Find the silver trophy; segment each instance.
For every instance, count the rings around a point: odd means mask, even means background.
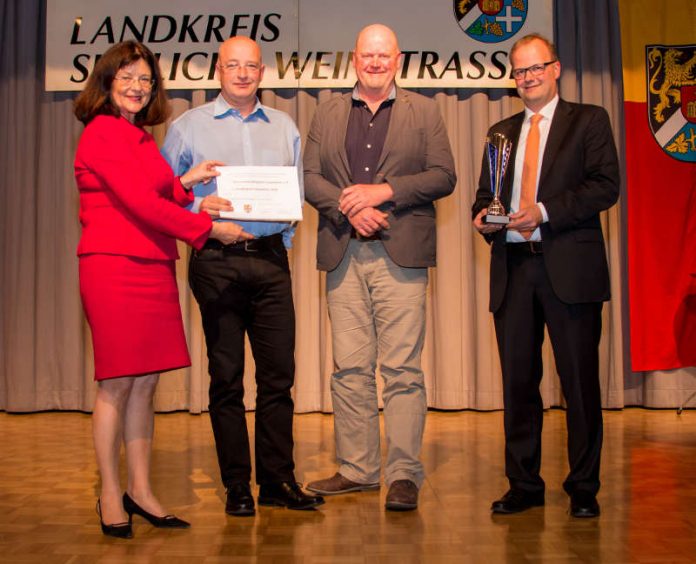
[[[485,218],[485,223],[502,224],[507,224],[510,220],[506,213],[503,205],[500,200],[500,195],[508,165],[512,147],[512,143],[503,133],[494,133],[486,139],[486,153],[488,158],[491,190],[493,194],[493,199],[489,204]]]

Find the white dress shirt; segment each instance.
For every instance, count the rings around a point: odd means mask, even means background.
[[[519,210],[523,167],[526,148],[526,143],[530,127],[531,117],[535,112],[525,107],[525,113],[515,156],[515,165],[509,214]],[[558,94],[545,106],[538,113],[543,117],[539,122],[540,137],[539,148],[539,158],[535,190],[535,199],[538,192],[538,187],[544,153],[552,119],[559,100]],[[517,230],[507,230],[506,241],[511,242],[541,241],[540,230],[538,226],[529,239],[525,239]],[[542,223],[548,221],[548,214],[542,202],[536,202],[542,214]]]

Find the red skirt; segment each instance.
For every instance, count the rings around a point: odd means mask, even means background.
[[[95,380],[129,376],[145,375],[190,366],[190,361],[183,326],[176,281],[174,260],[152,260],[126,256],[101,254],[80,255],[79,264],[80,292],[86,317],[92,331],[95,371]]]

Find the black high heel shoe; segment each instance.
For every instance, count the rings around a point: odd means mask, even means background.
[[[132,519],[132,515],[136,514],[144,518],[154,526],[160,528],[178,528],[182,529],[191,527],[189,523],[173,515],[166,515],[162,517],[158,517],[146,511],[142,508],[126,493],[123,494],[123,503],[125,511],[129,514],[129,519]]]
[[[97,499],[96,510],[99,517],[102,531],[104,535],[119,538],[128,539],[133,537],[131,521],[130,516],[128,522],[112,524],[105,524],[102,519],[101,512],[100,499]]]

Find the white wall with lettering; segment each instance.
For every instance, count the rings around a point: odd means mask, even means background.
[[[48,91],[81,90],[97,58],[113,44],[126,39],[136,39],[146,43],[158,56],[169,89],[214,89],[218,87],[215,72],[218,45],[227,38],[236,35],[250,36],[260,44],[266,68],[262,88],[309,88],[350,87],[356,82],[351,57],[357,31],[371,23],[383,23],[396,31],[403,54],[403,63],[396,82],[405,87],[467,88],[513,88],[507,54],[512,43],[527,33],[538,32],[552,38],[553,30],[552,0],[400,0],[396,2],[317,0],[204,0],[197,2],[182,0],[121,0],[117,2],[102,0],[47,0],[46,74],[45,86]]]

